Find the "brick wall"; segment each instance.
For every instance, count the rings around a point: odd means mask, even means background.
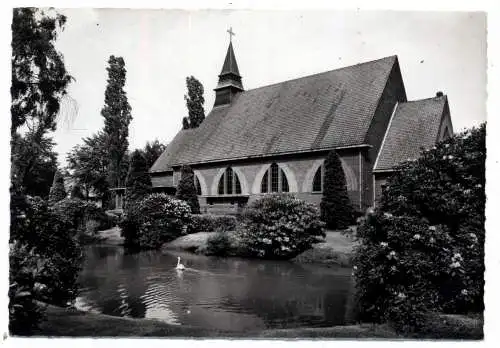
[[[319,154],[303,155],[293,157],[270,159],[264,159],[231,163],[231,167],[238,176],[241,185],[242,195],[248,195],[250,202],[261,196],[260,189],[263,175],[272,163],[276,162],[285,173],[289,184],[290,192],[296,193],[299,198],[318,205],[321,201],[322,193],[312,193],[312,182],[317,169],[322,165],[327,152]],[[206,164],[193,167],[194,172],[199,178],[202,194],[199,198],[204,210],[215,212],[233,212],[235,208],[227,204],[207,204],[206,196],[218,196],[218,181],[229,164],[218,165]],[[360,172],[359,149],[340,150],[339,153],[346,178],[348,193],[352,203],[357,208],[360,204]],[[172,174],[168,177],[152,177],[153,186],[172,181]],[[177,175],[178,167],[173,176]]]
[[[398,61],[396,60],[385,87],[375,112],[365,140],[366,143],[373,146],[364,154],[364,159],[363,163],[365,176],[363,182],[363,208],[367,208],[373,204],[373,179],[371,175],[373,168],[390,120],[392,113],[397,102],[405,102],[407,99],[404,85]]]

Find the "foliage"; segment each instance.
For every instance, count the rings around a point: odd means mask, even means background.
[[[153,193],[141,200],[129,205],[125,211],[124,218],[120,225],[125,242],[125,246],[129,248],[144,249],[155,249],[160,247],[164,243],[172,240],[183,234],[191,221],[191,216],[190,209],[186,202],[171,197],[162,193]]]
[[[68,226],[55,215],[41,198],[28,198],[25,193],[40,194],[46,197],[57,167],[55,154],[52,150],[54,143],[46,134],[56,128],[56,117],[60,110],[61,98],[66,95],[66,89],[72,77],[66,72],[62,55],[55,49],[55,41],[59,30],[63,28],[66,18],[52,10],[44,10],[32,8],[15,8],[13,12],[12,32],[11,87],[11,190],[10,268],[9,307],[10,329],[13,334],[26,334],[36,326],[41,316],[42,309],[37,304],[37,300],[64,306],[76,296],[76,278],[81,262],[81,251],[79,245],[67,233]]]
[[[192,76],[186,78],[186,83],[188,91],[188,94],[183,97],[185,98],[188,111],[188,117],[184,117],[183,122],[183,129],[193,128],[197,128],[202,123],[205,118],[205,114],[203,106],[204,102],[204,90],[203,86],[199,80]]]
[[[231,241],[228,235],[228,232],[224,231],[219,231],[214,235],[209,237],[207,241],[207,248],[205,253],[206,255],[221,256],[226,256],[230,254],[232,247]]]
[[[44,10],[32,8],[15,8],[13,12],[12,33],[12,49],[11,70],[12,74],[11,95],[11,129],[12,147],[11,158],[12,166],[11,173],[13,185],[21,187],[35,187],[28,179],[36,178],[45,170],[51,171],[51,166],[47,167],[43,165],[42,157],[52,157],[51,152],[50,140],[46,136],[47,132],[55,130],[56,126],[55,120],[60,108],[60,100],[66,93],[66,89],[72,78],[66,71],[62,55],[55,49],[55,42],[58,32],[63,28],[66,21],[65,17],[51,10]],[[23,136],[17,131],[23,126]],[[37,169],[42,169],[41,173],[37,173]]]
[[[143,150],[142,149],[146,162],[147,168],[149,169],[163,152],[165,151],[166,147],[165,145],[161,143],[156,139],[154,141],[150,142],[148,141],[145,146]]]
[[[108,167],[109,163],[107,144],[107,135],[103,132],[98,132],[90,137],[82,139],[83,145],[76,145],[67,155],[68,168],[71,172],[72,177],[83,189],[87,198],[91,192],[102,198],[108,190],[109,186],[107,180]]]
[[[56,171],[55,176],[54,174],[54,179],[49,195],[49,200],[52,204],[53,203],[57,202],[67,197],[67,194],[65,190],[64,183],[64,179],[60,171]]]
[[[63,56],[55,49],[55,42],[58,33],[65,25],[66,17],[57,13],[34,8],[15,8],[13,12],[12,33],[12,76],[11,95],[12,99],[11,110],[11,134],[15,133],[20,126],[26,125],[31,132],[41,137],[45,132],[56,128],[55,119],[60,107],[60,99],[66,92],[67,87],[72,78],[65,70]]]
[[[85,198],[82,191],[81,187],[79,183],[75,183],[77,184],[74,184],[71,190],[70,197],[73,199],[83,199]]]
[[[43,317],[43,309],[36,303],[36,299],[39,295],[42,285],[36,281],[40,276],[39,269],[43,267],[44,260],[35,252],[34,248],[28,249],[27,245],[23,245],[18,242],[10,243],[10,249],[9,260],[10,266],[9,309],[9,328],[10,332],[20,335],[30,334],[37,326]]]
[[[15,133],[11,139],[13,168],[13,175],[17,169],[23,168],[25,171],[21,181],[15,183],[23,188],[25,194],[47,198],[57,169],[57,154],[53,151],[54,142],[46,136],[42,137],[38,143],[34,141],[32,133],[26,133],[22,135]]]
[[[132,153],[130,166],[126,181],[126,186],[127,188],[125,198],[127,204],[133,204],[133,201],[139,200],[143,198],[150,193],[151,189],[151,180],[148,171],[149,167],[147,165],[146,160],[140,150],[136,150]]]
[[[345,177],[340,160],[336,152],[334,150],[330,152],[325,160],[324,167],[324,175],[323,194],[320,206],[321,206],[321,215],[322,219],[326,224],[327,228],[336,230],[340,229],[344,229],[354,222],[353,210],[348,196]]]
[[[269,194],[249,204],[243,214],[243,219],[238,232],[242,243],[251,255],[264,258],[289,259],[310,248],[315,243],[319,242],[321,238],[325,236],[318,209],[312,204],[303,201],[290,194]]]
[[[119,187],[122,183],[119,175],[124,157],[127,151],[128,145],[128,127],[132,119],[130,106],[124,89],[126,77],[125,63],[122,57],[116,57],[112,54],[108,61],[109,66],[107,67],[108,75],[107,85],[105,93],[105,104],[101,112],[104,119],[104,133],[106,134],[109,165],[108,176],[108,184],[112,187]]]
[[[224,231],[233,231],[236,229],[237,221],[237,217],[230,215],[224,215],[202,214],[192,214],[192,222],[189,228],[189,233],[205,232]]]
[[[67,219],[63,219],[47,205],[46,201],[38,197],[28,197],[24,205],[16,211],[15,229],[11,230],[11,243],[19,243],[19,248],[26,248],[27,252],[33,253],[40,262],[37,266],[38,270],[35,281],[43,285],[43,289],[35,299],[57,305],[64,306],[75,299],[77,292],[76,282],[82,259],[82,251],[80,245],[71,233],[71,225]],[[15,279],[22,276],[19,269],[11,268],[11,278]]]
[[[451,313],[479,312],[483,310],[484,262],[485,150],[485,124],[437,144],[433,149],[424,151],[419,159],[403,163],[396,174],[390,178],[383,192],[380,207],[362,222],[357,233],[360,242],[355,252],[354,260],[360,316],[362,320],[377,321],[391,320],[400,331],[421,331],[425,325],[424,317],[430,310]]]
[[[51,207],[61,220],[65,220],[69,225],[71,230],[67,232],[80,239],[85,238],[85,236],[93,236],[99,230],[110,228],[113,226],[113,219],[107,215],[102,208],[100,208],[94,203],[75,198],[67,198],[56,203]]]
[[[176,194],[176,198],[182,200],[186,201],[189,205],[193,214],[200,214],[200,208],[195,186],[194,183],[194,174],[192,170],[189,166],[182,166],[181,171],[181,178],[177,188]]]

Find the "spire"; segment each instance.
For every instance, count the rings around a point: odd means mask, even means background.
[[[230,37],[230,41],[222,69],[219,75],[219,79],[217,87],[215,88],[216,96],[214,106],[229,104],[236,94],[244,90],[234,52],[232,42],[232,37],[234,34],[231,27],[228,31]]]
[[[230,42],[227,52],[223,67],[221,71],[220,75],[228,74],[231,73],[239,77],[241,77],[239,73],[239,72],[234,52],[232,44],[232,42]]]

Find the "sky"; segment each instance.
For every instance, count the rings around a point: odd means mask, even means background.
[[[207,115],[213,106],[215,88],[229,42],[228,27],[234,30],[233,46],[245,89],[249,89],[393,55],[398,55],[407,94],[409,100],[433,97],[438,90],[448,95],[452,119],[455,131],[478,124],[486,119],[486,17],[484,13],[450,12],[427,12],[300,10],[293,11],[247,10],[199,10],[195,11],[118,9],[57,9],[67,16],[67,24],[57,40],[57,47],[64,56],[66,67],[75,80],[70,86],[68,98],[63,101],[57,130],[54,136],[60,163],[64,164],[66,153],[74,146],[103,127],[102,110],[107,77],[106,66],[110,55],[123,56],[127,71],[126,89],[133,116],[129,131],[130,150],[143,147],[147,141],[157,139],[167,144],[181,128],[182,118],[188,114],[183,96],[186,92],[185,78],[192,75],[201,81],[205,89],[205,110]]]

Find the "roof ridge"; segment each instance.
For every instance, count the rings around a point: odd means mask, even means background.
[[[418,102],[433,100],[441,100],[445,101],[447,97],[447,95],[442,95],[444,96],[437,97],[437,96],[425,98],[413,100],[407,100],[406,102],[402,102],[399,104],[404,104]]]
[[[261,86],[251,89],[245,90],[243,93],[257,90],[263,88],[265,88],[281,84],[298,80],[316,76],[336,71],[338,71],[350,68],[367,64],[369,64],[388,59],[392,58],[396,59],[398,55],[390,55],[392,56],[388,56],[381,58],[373,60],[355,64],[350,65],[339,68],[329,70],[321,72],[295,78],[274,83],[267,85]]]

